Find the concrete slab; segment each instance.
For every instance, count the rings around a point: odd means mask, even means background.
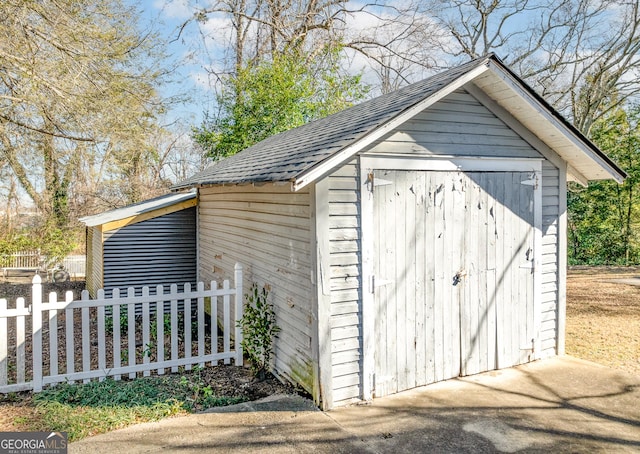
[[[369,404],[346,407],[321,413],[308,401],[298,396],[273,396],[265,400],[152,423],[139,425],[73,443],[69,447],[69,453],[122,452],[134,453],[175,452],[296,452],[378,453],[397,452],[487,453],[502,452],[572,452],[640,452],[640,378],[588,362],[568,357],[540,361],[519,367],[447,381],[378,399]]]

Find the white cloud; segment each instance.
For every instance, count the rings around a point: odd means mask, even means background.
[[[170,19],[174,19],[185,20],[192,16],[195,10],[190,5],[190,0],[155,0],[153,4],[154,8],[160,10],[164,16]]]

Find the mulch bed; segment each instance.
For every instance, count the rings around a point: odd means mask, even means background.
[[[198,373],[205,386],[210,386],[215,396],[222,396],[243,398],[243,400],[255,400],[271,395],[281,393],[291,394],[297,392],[293,386],[281,382],[271,375],[261,381],[254,378],[247,366],[220,365],[206,367]],[[13,393],[7,396],[0,394],[0,431],[10,431],[21,430],[20,421],[29,419],[34,415],[35,410],[31,403],[31,393]],[[8,300],[9,307],[15,307],[15,298],[24,297],[29,305],[32,285],[29,278],[18,282],[0,282],[0,297]],[[81,291],[86,287],[84,281],[73,281],[59,284],[43,282],[43,299],[47,299],[48,292],[57,292],[58,300],[62,299],[65,292],[69,290],[74,291],[74,299],[79,299]],[[29,326],[27,326],[27,378],[31,370],[29,348],[30,341]],[[64,342],[60,342],[60,368],[64,371]],[[58,323],[59,328],[64,326],[64,314],[60,313]],[[219,351],[222,351],[222,338],[219,337]],[[92,354],[92,362],[97,360],[96,355]],[[80,340],[76,339],[76,346],[81,346]],[[75,370],[81,370],[78,363]],[[125,333],[122,340],[127,341]],[[94,342],[92,349],[97,348]]]

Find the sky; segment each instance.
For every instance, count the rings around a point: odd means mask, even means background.
[[[169,44],[167,49],[173,60],[179,62],[174,82],[164,89],[163,95],[187,94],[191,100],[183,105],[174,107],[169,114],[170,121],[178,119],[191,125],[198,125],[204,120],[204,112],[213,109],[213,91],[210,84],[207,69],[221,69],[225,50],[231,41],[230,30],[227,19],[221,16],[209,15],[205,23],[191,23],[180,32],[180,26],[193,17],[194,11],[192,5],[198,0],[125,0],[143,10],[140,19],[142,28],[151,24]],[[376,29],[378,34],[395,32],[375,27],[380,19],[368,14],[355,14],[348,17],[347,31],[356,34]],[[379,85],[377,76],[373,73],[362,55],[354,53],[351,57],[349,70],[355,74],[363,72],[363,82],[374,88]],[[357,9],[359,1],[355,0],[350,3]]]
[[[134,4],[141,10],[140,27],[144,30],[150,26],[168,43],[167,51],[171,62],[176,65],[175,74],[170,78],[171,82],[162,88],[162,94],[167,97],[184,95],[188,97],[187,101],[173,107],[168,115],[168,121],[172,122],[178,120],[189,125],[197,125],[201,123],[211,98],[211,91],[208,87],[204,61],[202,55],[202,41],[196,26],[192,24],[180,32],[180,26],[193,15],[187,4],[187,0],[170,1],[166,0],[127,0],[130,4]]]

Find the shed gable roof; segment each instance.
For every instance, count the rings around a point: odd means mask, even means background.
[[[578,180],[610,178],[620,181],[626,176],[623,171],[511,71],[494,54],[461,65],[395,91],[361,103],[337,113],[268,138],[230,157],[213,164],[204,170],[175,185],[173,189],[216,184],[232,184],[270,182],[291,182],[295,190],[303,187],[345,162],[363,148],[438,100],[469,82],[482,79],[487,87],[488,81],[495,79],[520,98],[520,104],[514,109],[506,108],[517,118],[523,107],[529,106],[530,114],[540,113],[543,117],[542,122],[550,122],[564,137],[562,145],[568,146],[568,150],[557,152],[570,163],[570,168],[581,168]],[[538,123],[538,130],[532,130],[545,141],[544,134],[549,129]],[[557,151],[557,143],[550,147]]]

